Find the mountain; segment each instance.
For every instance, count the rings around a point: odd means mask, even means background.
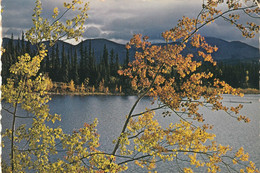
[[[214,53],[213,54],[214,59],[219,61],[220,60],[233,62],[238,61],[242,61],[259,60],[259,49],[244,43],[239,41],[233,41],[229,42],[224,40],[211,37],[205,37],[206,41],[211,45],[215,45],[218,47],[218,51]]]
[[[219,48],[218,51],[213,53],[213,58],[217,61],[221,61],[229,63],[244,62],[259,61],[259,49],[239,41],[233,41],[229,42],[224,40],[212,37],[206,37],[205,39],[210,45],[215,46],[215,45]],[[65,50],[70,50],[77,51],[79,56],[80,44],[83,44],[83,48],[89,48],[91,42],[91,47],[94,52],[96,58],[96,62],[99,62],[102,56],[104,47],[105,44],[109,54],[112,49],[119,55],[119,59],[120,63],[124,62],[126,56],[126,52],[125,45],[104,39],[87,39],[81,43],[74,45],[60,41],[57,43],[60,50],[61,50],[63,42],[64,44]],[[187,50],[191,53],[195,53],[196,49],[192,47],[188,43]],[[5,37],[3,40],[3,47],[7,46],[10,39]],[[130,49],[129,54],[130,52],[130,60],[133,60],[135,51],[134,49]],[[157,43],[156,45],[164,46],[166,43]],[[17,45],[18,40],[14,40],[14,45]],[[30,46],[31,49],[35,49],[35,46]],[[175,44],[174,42],[170,44]]]
[[[124,61],[126,57],[126,50],[125,45],[121,44],[105,39],[88,39],[84,41],[83,42],[76,45],[75,44],[75,49],[79,52],[81,44],[83,44],[83,47],[89,48],[90,43],[93,51],[94,49],[94,54],[96,58],[96,61],[99,62],[101,57],[103,56],[104,45],[106,45],[106,49],[107,49],[109,54],[111,53],[109,52],[113,49],[115,54],[118,54],[120,63],[122,64]],[[134,52],[132,51],[130,55],[132,57],[134,57]]]

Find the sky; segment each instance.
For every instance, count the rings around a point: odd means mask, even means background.
[[[196,17],[201,8],[203,0],[88,0],[89,4],[89,9],[88,13],[89,17],[86,22],[86,30],[83,36],[83,39],[96,38],[105,38],[120,43],[124,44],[130,40],[133,35],[140,33],[149,36],[151,42],[163,42],[161,35],[163,31],[168,30],[176,26],[178,20],[182,18],[182,16],[192,17]],[[33,13],[34,4],[35,0],[2,0],[2,5],[4,9],[4,13],[2,15],[2,21],[3,37],[9,37],[13,33],[15,38],[21,35],[22,31],[25,31],[30,28],[32,24],[31,17]],[[226,22],[218,19],[216,22],[203,28],[200,32],[203,36],[217,37],[229,41],[241,41],[256,47],[259,47],[259,34],[253,39],[247,39],[241,36],[240,32],[232,26]],[[51,17],[52,9],[56,7],[62,7],[64,0],[42,0],[44,14],[44,17]]]

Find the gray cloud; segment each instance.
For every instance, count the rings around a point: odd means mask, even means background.
[[[161,41],[161,33],[174,27],[182,16],[196,17],[201,7],[201,0],[153,0],[89,0],[90,2],[89,18],[86,23],[86,33],[84,34],[84,38],[92,38],[101,37],[122,42],[123,43],[128,42],[134,33],[140,33],[144,35],[148,35],[152,41]],[[5,8],[5,11],[3,15],[3,20],[4,36],[8,36],[12,32],[16,34],[20,33],[16,30],[27,30],[31,25],[31,16],[33,12],[34,0],[3,0],[2,4]],[[240,32],[224,22],[217,21],[216,23],[205,27],[204,29],[200,31],[203,35],[217,37],[228,40],[239,40],[258,47],[258,39],[256,38],[252,40],[246,39],[240,36]],[[44,17],[51,17],[53,7],[62,7],[63,0],[49,1],[51,0],[42,0],[43,6],[45,12],[43,13]]]
[[[20,35],[22,31],[24,31],[28,29],[31,25],[32,24],[31,19],[31,18],[33,11],[32,9],[34,8],[34,0],[18,0],[20,1],[12,0],[3,0],[2,3],[3,9],[4,7],[4,11],[2,14],[2,22],[3,32],[3,36],[9,36],[13,33],[15,35]]]
[[[9,28],[4,32],[8,35],[12,35],[13,34],[15,36],[20,37],[23,30],[20,28]]]
[[[101,36],[101,32],[99,28],[92,26],[88,28],[87,28],[85,33],[84,34],[85,37],[92,38],[100,37]]]
[[[180,3],[183,1],[174,2],[176,1],[166,1],[169,3],[166,3],[155,1],[152,3],[148,1],[145,1],[137,3],[137,1],[128,1],[128,3],[125,1],[119,3],[115,6],[116,1],[109,1],[110,5],[112,3],[111,7],[109,8],[106,7],[107,4],[102,4],[94,9],[90,10],[90,22],[94,21],[98,24],[102,26],[99,28],[103,31],[108,31],[107,38],[112,39],[121,39],[121,41],[127,42],[131,38],[134,33],[142,33],[143,35],[147,35],[153,40],[161,40],[161,33],[166,30],[172,28],[183,15],[192,15],[196,11],[198,11],[198,7],[193,4],[186,5],[185,8],[188,9],[186,13],[183,13],[183,9],[180,7],[185,7]]]

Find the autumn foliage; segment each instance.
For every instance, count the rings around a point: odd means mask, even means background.
[[[87,17],[87,3],[83,8],[77,6],[82,4],[82,0],[74,0],[70,3],[64,3],[65,9],[78,11],[80,14],[63,24],[58,20],[67,13],[59,14],[59,10],[55,8],[52,17],[54,21],[50,22],[41,17],[41,3],[37,0],[33,18],[34,27],[27,32],[27,37],[30,41],[38,46],[38,54],[32,58],[28,54],[18,57],[18,62],[11,67],[10,71],[14,77],[9,79],[6,85],[2,86],[2,97],[3,101],[10,104],[13,109],[3,108],[8,114],[12,115],[12,127],[4,132],[3,137],[10,142],[10,164],[3,164],[3,172],[25,172],[29,171],[42,172],[120,172],[128,169],[128,163],[133,162],[140,167],[155,171],[157,162],[160,161],[176,163],[181,172],[192,172],[196,170],[212,172],[228,171],[245,172],[259,172],[254,163],[249,160],[249,155],[241,148],[237,151],[232,152],[232,147],[219,144],[214,140],[215,135],[208,131],[213,125],[204,124],[204,117],[198,110],[202,106],[215,110],[222,110],[239,121],[250,122],[248,118],[239,114],[242,104],[235,107],[227,107],[221,103],[223,93],[242,96],[240,92],[224,82],[217,79],[211,72],[198,72],[203,60],[216,65],[211,56],[218,48],[213,45],[207,44],[204,38],[196,32],[201,28],[219,18],[223,18],[239,29],[245,37],[253,37],[259,30],[259,26],[253,23],[239,24],[237,11],[242,11],[251,16],[260,12],[256,2],[242,1],[217,1],[209,0],[203,4],[201,12],[196,18],[183,17],[179,22],[176,27],[161,34],[167,44],[166,46],[151,46],[148,37],[140,34],[135,34],[126,47],[136,47],[138,51],[136,52],[134,61],[130,63],[128,68],[119,71],[119,74],[127,76],[131,79],[132,88],[138,93],[138,98],[127,116],[121,132],[114,142],[114,148],[112,152],[99,151],[99,135],[96,129],[97,119],[91,124],[85,123],[84,127],[76,130],[71,134],[65,134],[60,127],[54,128],[49,127],[46,122],[53,123],[57,120],[61,120],[59,115],[51,115],[47,104],[50,98],[46,93],[50,81],[41,74],[38,74],[41,62],[48,52],[42,42],[49,39],[52,44],[64,36],[78,39],[83,31],[84,22]],[[157,104],[155,108],[139,113],[133,113],[139,101],[147,95],[154,98],[152,104]],[[18,106],[32,114],[33,124],[15,127],[16,120],[21,118],[17,111]],[[175,115],[179,120],[164,127],[157,121],[156,116],[170,116]],[[183,53],[187,46],[188,40],[198,53]],[[64,157],[56,159],[50,157],[57,157],[59,153],[58,147],[65,151]],[[156,115],[155,110],[165,110],[162,114]],[[182,166],[179,162],[189,162],[189,166]],[[75,90],[73,80],[68,88]],[[101,82],[98,90],[105,90]],[[219,5],[226,6],[227,10],[223,11]],[[243,6],[242,2],[251,5]],[[92,92],[96,91],[93,86]]]

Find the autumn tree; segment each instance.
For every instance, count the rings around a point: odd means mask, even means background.
[[[242,105],[229,108],[222,104],[222,94],[242,95],[228,84],[216,78],[209,72],[197,72],[202,62],[194,60],[199,57],[215,66],[211,54],[217,51],[217,47],[207,44],[205,40],[197,31],[201,28],[219,18],[223,19],[235,25],[245,37],[253,37],[259,30],[259,26],[251,22],[240,24],[238,20],[239,16],[236,12],[242,11],[250,16],[257,14],[260,10],[255,1],[218,1],[208,0],[203,4],[201,12],[196,18],[183,17],[175,28],[161,34],[167,43],[178,40],[180,44],[168,44],[164,46],[151,45],[147,37],[136,33],[127,46],[128,50],[132,45],[137,48],[134,61],[128,63],[129,67],[118,72],[130,78],[132,86],[138,93],[138,97],[127,116],[121,132],[114,142],[114,149],[110,152],[99,151],[99,136],[96,129],[97,119],[91,124],[86,124],[80,129],[75,131],[71,134],[65,134],[60,127],[52,128],[47,124],[61,119],[59,115],[49,113],[48,102],[51,98],[46,94],[47,80],[43,75],[38,73],[41,61],[46,57],[47,53],[46,47],[42,42],[48,40],[52,46],[58,40],[64,37],[77,39],[81,36],[87,15],[88,4],[78,6],[84,2],[80,0],[74,0],[70,3],[64,3],[65,11],[60,13],[59,9],[55,8],[52,15],[53,23],[41,17],[42,9],[41,1],[37,0],[33,18],[34,27],[29,30],[26,34],[27,39],[38,47],[36,56],[31,57],[28,53],[18,57],[18,61],[9,68],[14,77],[7,79],[7,83],[2,86],[2,101],[11,105],[11,107],[2,107],[11,117],[13,126],[2,134],[10,141],[10,164],[4,164],[3,172],[25,172],[29,171],[38,172],[118,172],[127,170],[127,163],[133,162],[138,165],[149,170],[154,170],[158,161],[179,163],[186,160],[191,165],[185,168],[178,164],[180,172],[192,172],[199,169],[201,173],[204,169],[209,172],[226,171],[245,172],[259,172],[253,162],[249,161],[249,156],[242,147],[234,154],[230,153],[231,147],[218,144],[214,141],[215,135],[207,131],[213,127],[204,123],[204,116],[198,112],[199,106],[208,107],[213,110],[222,110],[239,121],[250,122],[248,118],[239,114]],[[159,104],[155,108],[134,114],[135,109],[139,102],[147,95],[151,96]],[[179,118],[179,122],[172,122],[166,127],[162,127],[155,117],[155,111],[160,109],[165,111],[158,116],[168,116],[172,114]],[[32,118],[32,125],[24,124],[16,127],[17,120],[22,117],[17,111],[19,107],[31,113],[28,118]],[[74,10],[80,13],[75,18],[67,19],[66,24],[59,21],[69,10]],[[197,50],[197,54],[182,54],[186,47],[188,40]],[[58,154],[58,145],[67,153],[63,158],[50,159]],[[213,82],[207,81],[213,77]],[[247,3],[244,7],[242,2]]]
[[[67,88],[69,88],[66,83],[62,83],[60,87],[60,88],[62,92],[66,92]]]
[[[44,78],[46,78],[46,86],[47,84],[46,89],[47,91],[51,91],[53,88],[53,83],[51,79],[47,76],[45,74]]]
[[[72,92],[76,91],[75,90],[75,85],[73,80],[71,80],[68,86],[69,90]]]
[[[105,88],[104,84],[104,82],[105,84],[104,79],[102,79],[99,84],[98,87],[99,92],[104,92]]]
[[[87,90],[86,89],[83,83],[82,83],[80,87],[80,92],[83,93]]]
[[[256,17],[259,10],[256,2],[242,1],[215,1],[209,0],[203,4],[202,9],[196,18],[183,17],[176,27],[162,33],[162,37],[166,40],[167,46],[159,46],[153,45],[148,41],[148,37],[136,33],[127,46],[128,49],[133,46],[140,50],[136,52],[134,61],[130,64],[128,68],[118,73],[130,77],[133,88],[139,93],[138,98],[128,115],[120,136],[115,142],[115,146],[112,155],[120,154],[118,153],[131,157],[123,163],[134,161],[136,164],[149,169],[153,169],[159,160],[180,162],[183,160],[190,161],[191,167],[182,168],[184,172],[192,172],[192,168],[202,167],[206,167],[208,172],[214,172],[221,171],[220,164],[225,162],[225,166],[226,171],[235,170],[235,167],[228,163],[228,158],[235,164],[248,161],[248,154],[244,152],[242,147],[234,156],[226,157],[226,154],[233,149],[228,146],[224,146],[217,144],[214,140],[215,135],[207,132],[207,130],[213,127],[207,124],[203,124],[204,118],[202,114],[198,111],[200,106],[208,107],[209,104],[212,110],[223,110],[229,115],[240,121],[249,122],[250,120],[244,116],[239,115],[239,110],[244,106],[231,107],[229,108],[222,104],[222,94],[243,95],[226,83],[214,77],[212,73],[208,72],[198,72],[198,68],[201,66],[202,62],[195,60],[200,59],[215,66],[217,64],[213,60],[211,54],[219,49],[215,46],[208,45],[203,37],[197,33],[199,29],[219,18],[221,18],[237,27],[245,37],[250,38],[254,36],[259,30],[259,26],[252,22],[248,22],[244,24],[239,23],[239,11],[242,11],[248,15]],[[159,100],[158,107],[138,114],[133,114],[135,108],[141,99],[147,95],[153,97],[155,101]],[[166,107],[172,111],[163,111],[162,116],[175,115],[180,118],[179,123],[171,123],[168,127],[163,128],[154,117],[155,113],[154,111],[159,109],[164,110]],[[249,162],[248,166],[245,167],[241,166],[240,172],[258,172],[253,163]],[[195,49],[197,49],[197,54],[182,54],[187,46],[188,40]],[[128,150],[129,144],[134,145],[134,150]],[[227,6],[227,10],[222,12],[223,6]],[[167,44],[171,42],[175,43],[178,39],[179,43],[173,44]],[[195,125],[195,121],[199,121],[199,125]],[[208,81],[213,78],[212,82]]]
[[[7,83],[1,87],[2,95],[2,100],[4,101],[3,110],[7,112],[12,120],[12,126],[3,133],[3,137],[9,139],[10,149],[10,164],[3,164],[3,172],[25,172],[29,171],[44,172],[56,172],[65,171],[69,172],[82,171],[86,172],[89,168],[80,167],[73,161],[77,158],[69,154],[75,151],[75,141],[79,147],[87,142],[88,149],[81,153],[88,156],[87,152],[94,150],[98,145],[98,137],[95,128],[97,121],[92,124],[86,124],[85,127],[71,135],[64,134],[61,128],[50,128],[45,122],[54,122],[61,119],[58,114],[50,115],[47,103],[51,98],[45,93],[48,86],[48,80],[42,74],[38,74],[42,60],[47,56],[47,51],[43,41],[50,41],[50,45],[54,45],[56,41],[64,37],[69,38],[77,38],[82,35],[83,26],[87,16],[88,3],[82,4],[82,0],[74,0],[70,3],[64,3],[63,13],[59,14],[59,10],[55,7],[52,17],[52,22],[41,17],[42,9],[41,1],[37,0],[33,16],[33,21],[34,27],[26,32],[26,38],[33,44],[37,46],[37,55],[32,57],[27,53],[17,58],[18,60],[15,64],[11,66],[10,71],[13,77],[7,79]],[[56,145],[63,145],[63,148],[68,151],[68,156],[65,160],[58,159],[52,163],[49,157],[57,154]],[[71,19],[67,19],[66,24],[60,23],[60,18],[67,14],[71,9],[79,13]],[[26,118],[32,119],[32,124],[24,124],[16,127],[19,118]],[[19,106],[29,113],[28,116],[24,117],[17,112]],[[5,108],[5,103],[11,105]],[[98,161],[93,159],[94,164]]]

